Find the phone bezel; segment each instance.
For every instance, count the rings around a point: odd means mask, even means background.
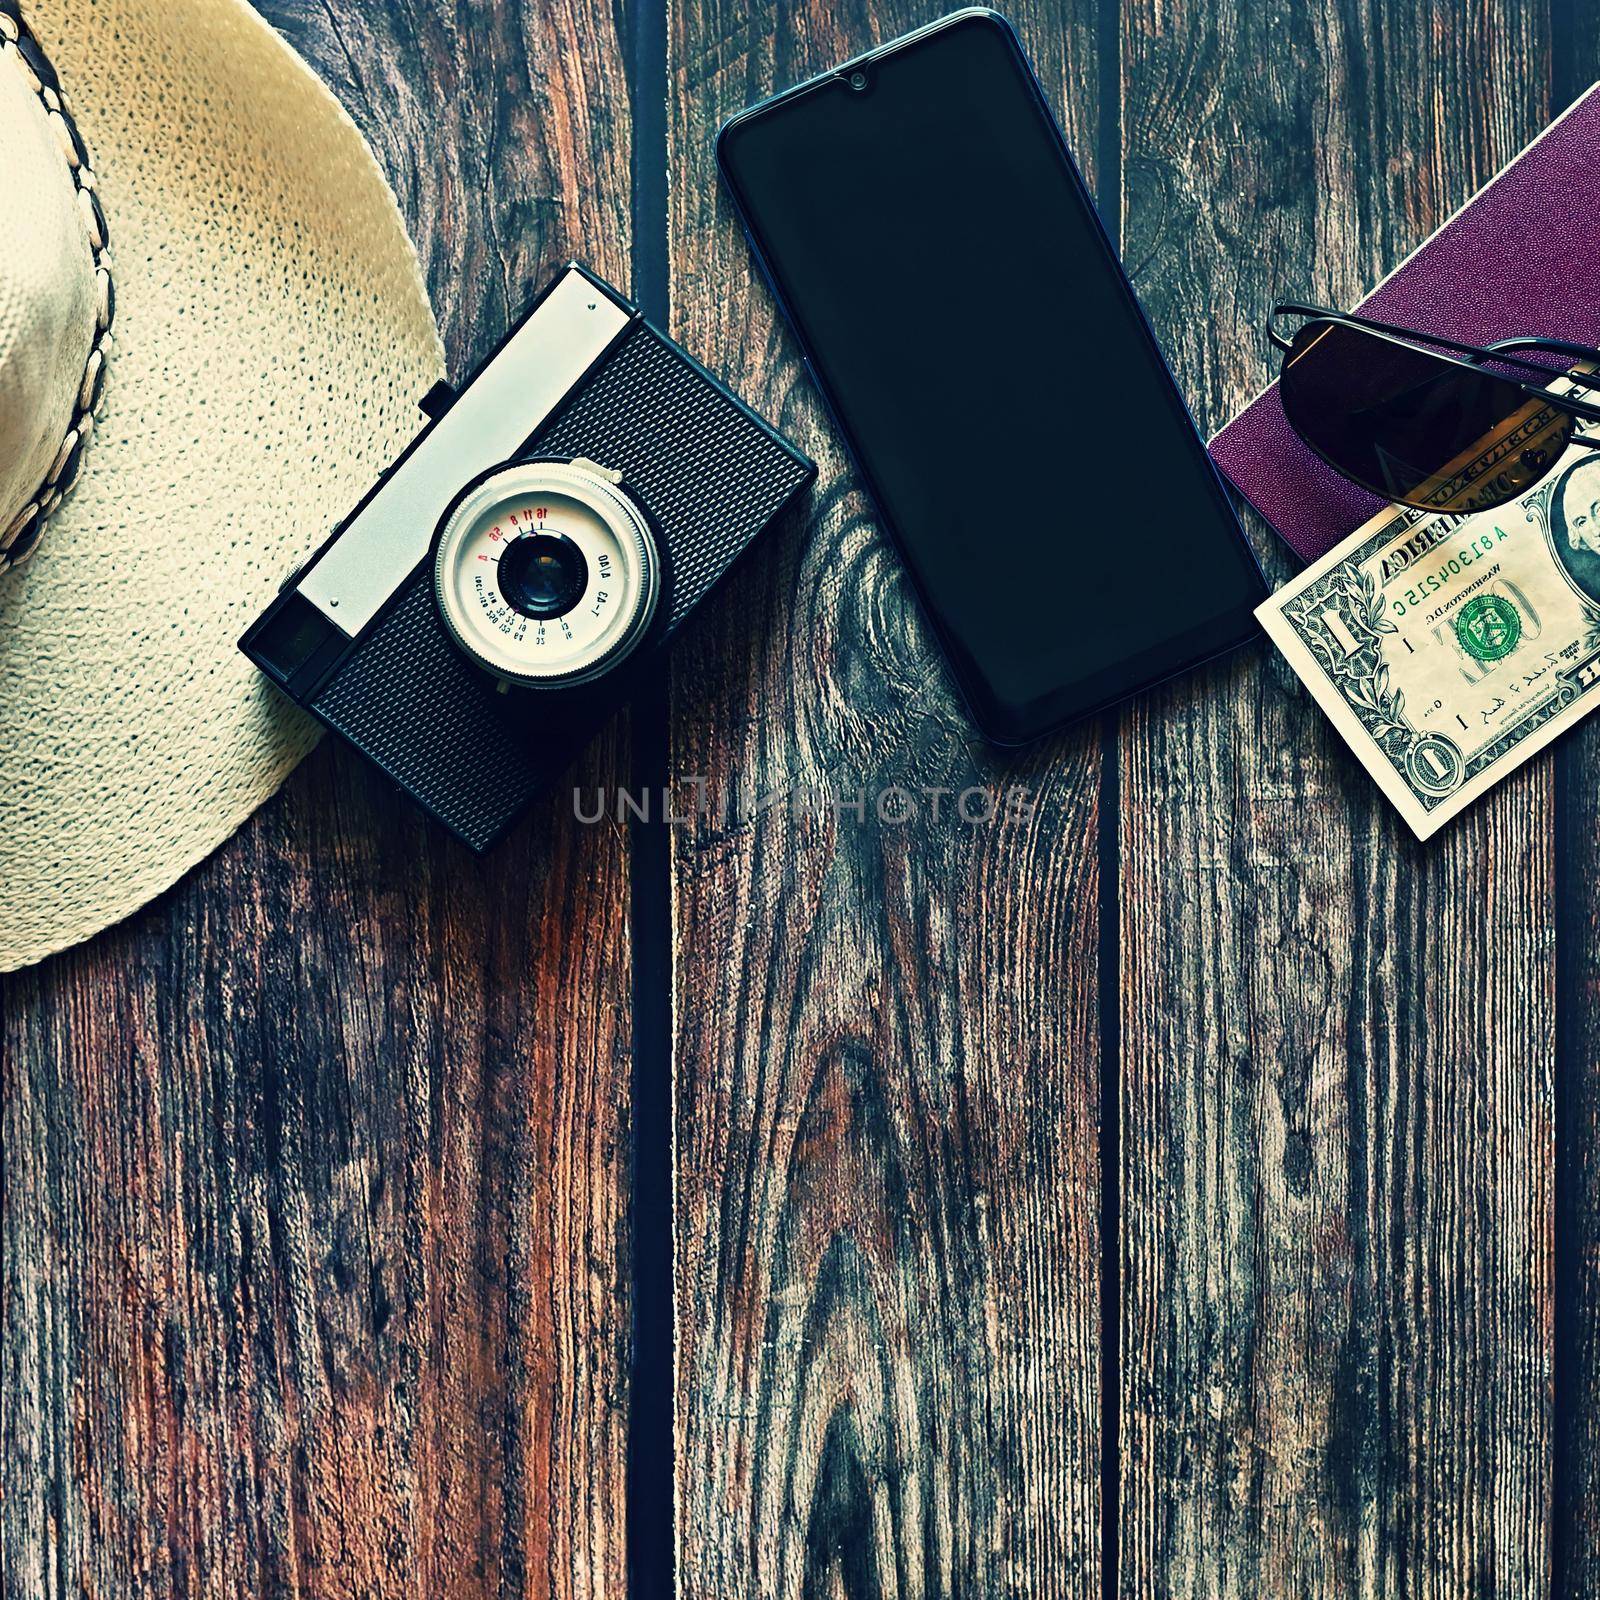
[[[717,133],[716,154],[719,171],[759,269],[802,352],[805,365],[884,527],[909,568],[920,603],[974,720],[988,739],[1002,745],[1026,745],[1234,650],[1261,634],[1254,612],[1268,591],[1231,499],[1111,239],[1015,29],[1001,13],[989,7],[965,7],[858,55],[729,116]],[[871,69],[888,56],[921,45],[934,36],[976,22],[996,28],[1019,65],[1033,102],[1093,223],[1092,232],[1145,337],[1205,465],[1205,478],[1225,526],[1230,527],[1258,580],[1255,595],[1205,627],[1206,640],[1192,652],[1145,675],[1126,657],[1107,664],[1131,669],[1103,693],[1092,693],[1083,703],[1030,720],[1025,707],[1012,707],[989,695],[981,671],[975,683],[962,662],[970,653],[949,638],[942,617],[927,597],[905,537],[884,510],[884,503],[841,416],[805,333],[786,296],[777,266],[769,255],[740,189],[728,153],[729,143],[745,126],[798,99],[835,87],[854,93],[872,93]],[[870,76],[866,91],[849,90],[849,75],[865,69]]]

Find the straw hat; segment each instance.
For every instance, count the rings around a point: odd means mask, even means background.
[[[317,737],[311,725],[258,677],[235,643],[297,561],[317,544],[421,425],[416,401],[442,374],[442,356],[420,271],[392,194],[357,130],[322,84],[243,0],[35,0],[0,0],[0,712],[0,972],[31,963],[128,915],[212,851],[273,791]]]

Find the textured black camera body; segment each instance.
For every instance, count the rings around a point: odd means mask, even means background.
[[[572,759],[667,647],[678,627],[747,546],[812,481],[814,466],[607,284],[573,265],[559,276],[460,392],[438,391],[423,402],[431,421],[326,543],[294,575],[241,641],[241,648],[279,687],[361,751],[471,848],[486,850]]]

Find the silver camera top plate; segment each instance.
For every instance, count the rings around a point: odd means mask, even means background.
[[[575,266],[562,274],[524,323],[483,368],[459,402],[439,418],[296,584],[297,590],[348,638],[356,638],[429,551],[436,525],[464,483],[510,458],[626,329],[635,316]]]

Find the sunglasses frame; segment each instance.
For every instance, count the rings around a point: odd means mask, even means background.
[[[1391,342],[1414,348],[1423,347],[1421,352],[1450,365],[1474,372],[1481,371],[1477,364],[1488,360],[1543,374],[1545,384],[1526,382],[1501,374],[1492,374],[1518,386],[1528,397],[1545,399],[1557,408],[1591,421],[1600,422],[1600,406],[1548,391],[1547,384],[1570,376],[1536,362],[1522,360],[1509,352],[1517,350],[1538,350],[1600,364],[1600,350],[1568,341],[1524,336],[1505,339],[1486,346],[1475,346],[1341,311],[1298,302],[1281,302],[1273,306],[1266,323],[1269,340],[1285,355],[1292,353],[1293,341],[1280,333],[1276,325],[1278,318],[1292,316],[1314,321],[1326,321],[1367,331]],[[1464,361],[1437,352],[1451,350],[1472,358]]]
[[[1330,322],[1364,331],[1386,342],[1413,349],[1447,365],[1484,376],[1481,363],[1490,362],[1539,373],[1545,382],[1535,383],[1497,372],[1486,374],[1516,386],[1528,399],[1537,399],[1576,419],[1600,424],[1600,405],[1549,391],[1548,383],[1570,379],[1570,374],[1515,355],[1513,351],[1536,351],[1600,365],[1600,350],[1568,341],[1528,336],[1513,337],[1480,347],[1396,325],[1303,302],[1280,302],[1274,305],[1266,320],[1269,340],[1286,356],[1292,354],[1293,339],[1282,334],[1276,325],[1283,316]],[[1379,492],[1353,477],[1295,429],[1298,438],[1333,470],[1372,494]],[[1571,434],[1568,444],[1600,450],[1600,438]],[[1441,351],[1456,351],[1464,360]]]

